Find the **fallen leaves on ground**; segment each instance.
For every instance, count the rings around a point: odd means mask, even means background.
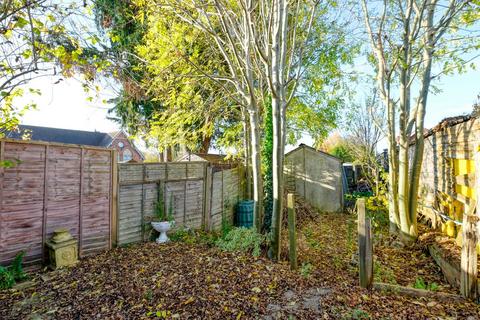
[[[286,262],[278,263],[237,253],[228,253],[199,244],[171,243],[164,245],[153,243],[140,244],[125,248],[119,248],[83,260],[74,267],[47,273],[32,274],[32,285],[0,292],[0,319],[26,319],[34,315],[44,319],[172,319],[286,319],[290,314],[297,319],[456,319],[479,318],[479,306],[470,302],[447,302],[429,298],[413,298],[376,291],[369,291],[358,287],[358,272],[355,260],[357,234],[354,216],[342,214],[314,214],[304,212],[309,218],[301,223],[298,232],[299,271],[290,271]],[[390,270],[386,276],[400,285],[411,285],[420,274],[426,281],[438,283],[442,291],[456,293],[444,281],[432,258],[424,254],[420,245],[409,248],[395,245],[395,240],[383,233],[375,242],[375,256],[381,270]]]

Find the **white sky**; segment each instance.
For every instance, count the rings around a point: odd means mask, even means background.
[[[91,102],[87,101],[89,94],[85,93],[79,81],[74,79],[67,79],[57,84],[53,83],[59,78],[46,77],[33,80],[29,87],[41,89],[42,96],[25,97],[22,102],[27,102],[33,99],[38,105],[37,110],[33,110],[26,113],[22,120],[22,124],[93,131],[109,132],[119,129],[118,125],[106,118],[109,105],[103,103],[102,100],[107,100],[115,96],[112,88],[108,84],[101,91],[101,95],[97,97]],[[452,76],[444,78],[438,86],[443,91],[436,95],[430,94],[428,102],[425,128],[429,128],[435,125],[444,118],[472,112],[472,106],[480,92],[480,71],[470,71],[465,74]],[[304,137],[298,143],[312,144],[312,140],[308,137]],[[288,146],[287,151],[293,148],[295,146]],[[360,95],[367,94],[360,91]]]

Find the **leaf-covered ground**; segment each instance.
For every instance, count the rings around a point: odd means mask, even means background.
[[[159,318],[198,319],[287,319],[289,314],[298,319],[465,319],[479,319],[479,309],[475,304],[467,302],[446,302],[423,298],[417,299],[361,289],[357,286],[357,267],[355,262],[356,226],[351,216],[340,214],[319,215],[303,224],[298,232],[300,269],[296,272],[289,271],[287,263],[277,263],[243,254],[228,253],[200,244],[172,243],[161,245],[150,243],[115,249],[97,256],[85,259],[73,268],[47,273],[38,273],[31,276],[32,286],[0,292],[0,319],[126,319]],[[427,283],[436,282],[442,291],[453,292],[444,282],[433,262],[419,247],[405,249],[395,245],[395,241],[386,237],[376,242],[375,254],[377,259],[376,276],[384,277],[383,281],[395,282],[402,285],[412,285],[420,274]]]

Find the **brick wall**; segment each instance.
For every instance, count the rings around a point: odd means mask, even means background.
[[[119,162],[128,161],[128,155],[131,154],[131,160],[135,161],[136,162],[143,162],[142,156],[136,149],[125,135],[123,132],[117,135],[113,141],[111,145],[111,147],[116,149],[118,153],[118,160]],[[123,143],[123,147],[119,147],[119,143]]]

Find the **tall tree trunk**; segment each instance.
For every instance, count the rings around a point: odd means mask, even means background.
[[[272,99],[273,141],[273,201],[272,224],[272,257],[277,260],[280,260],[281,234],[281,224],[283,201],[283,166],[285,139],[286,94],[285,93],[285,75],[287,48],[287,33],[288,29],[287,10],[288,2],[284,0],[277,0],[273,2],[273,25],[272,48],[272,66],[271,71],[272,85],[271,89]]]
[[[418,190],[424,150],[424,121],[426,110],[428,94],[431,80],[433,40],[433,34],[432,30],[435,6],[429,6],[427,17],[423,23],[426,30],[423,40],[423,58],[424,72],[422,78],[422,84],[417,105],[417,111],[415,123],[416,137],[416,143],[412,163],[410,182],[411,182],[410,195],[410,218],[412,222],[410,234],[417,236],[418,233],[417,228],[418,194]]]
[[[398,204],[398,155],[396,139],[395,115],[395,108],[389,96],[390,90],[388,86],[386,94],[384,98],[384,102],[387,107],[388,136],[389,154],[388,153],[389,172],[388,200],[389,204],[389,209],[390,231],[392,233],[396,232],[400,224]]]
[[[249,110],[250,130],[251,159],[252,165],[253,187],[254,213],[253,217],[254,223],[255,228],[260,232],[261,224],[261,219],[263,204],[263,181],[261,171],[260,145],[259,122],[258,112],[255,110]]]
[[[209,150],[212,138],[212,136],[204,136],[201,142],[201,146],[199,150],[199,153],[202,153],[207,154]]]
[[[272,164],[273,170],[272,174],[273,186],[272,232],[272,257],[277,260],[280,258],[281,221],[282,215],[283,184],[283,141],[282,132],[281,111],[282,106],[278,98],[274,98],[272,102],[273,142],[273,155]]]
[[[244,139],[244,153],[245,161],[244,161],[246,176],[246,198],[251,200],[252,196],[252,176],[251,167],[250,163],[251,163],[250,139],[249,122],[249,118],[246,111],[242,108],[243,125]]]

